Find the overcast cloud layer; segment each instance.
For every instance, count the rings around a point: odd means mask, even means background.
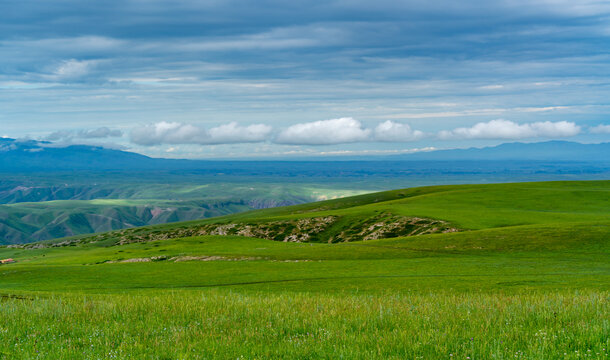
[[[107,141],[154,156],[195,157],[270,155],[312,150],[324,152],[351,151],[401,151],[408,148],[481,146],[518,139],[536,140],[561,138],[587,142],[610,141],[610,103],[610,3],[595,0],[569,1],[564,0],[438,1],[191,1],[32,1],[6,2],[0,15],[0,136],[27,137],[69,142]]]

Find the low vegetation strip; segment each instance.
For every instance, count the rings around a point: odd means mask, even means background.
[[[115,260],[105,261],[99,262],[99,264],[104,263],[131,263],[144,262],[167,261],[173,262],[194,261],[249,261],[262,260],[265,258],[259,257],[235,257],[213,256],[176,256],[172,257],[164,256],[153,256],[155,257],[136,258],[132,258],[119,260]]]

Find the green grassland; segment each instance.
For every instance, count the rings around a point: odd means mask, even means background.
[[[170,170],[161,168],[147,171],[124,170],[102,171],[46,171],[15,173],[0,167],[0,245],[25,243],[142,226],[209,218],[257,209],[306,203],[392,189],[438,184],[491,183],[505,182],[607,178],[608,170],[604,164],[591,164],[570,162],[460,161],[285,161],[208,161],[198,163],[198,167]]]
[[[129,358],[174,359],[207,358],[286,358],[505,359],[608,358],[610,331],[610,181],[588,181],[422,187],[384,192],[293,206],[259,210],[208,219],[125,230],[0,249],[0,258],[14,258],[17,263],[0,266],[0,358]],[[287,242],[233,235],[181,236],[190,230],[213,225],[290,226],[301,219],[335,219],[308,242]],[[458,231],[360,241],[337,241],[339,235],[382,219],[402,216],[442,220]]]

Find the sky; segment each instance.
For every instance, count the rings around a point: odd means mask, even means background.
[[[189,158],[235,158],[394,154],[449,148],[478,147],[516,141],[532,142],[556,139],[593,143],[610,141],[610,2],[596,0],[406,1],[334,1],[110,0],[94,2],[71,0],[2,0],[0,15],[0,136],[51,141],[60,144],[91,144],[133,151],[156,157]]]

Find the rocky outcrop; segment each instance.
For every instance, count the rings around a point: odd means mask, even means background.
[[[419,217],[413,217],[399,216],[385,213],[372,217],[361,223],[354,223],[345,227],[341,232],[329,239],[329,242],[346,242],[353,241],[412,236],[437,233],[444,233],[460,231],[445,221]]]
[[[217,224],[209,224],[185,228],[162,231],[155,231],[139,234],[129,230],[122,231],[121,233],[119,244],[123,244],[135,242],[142,242],[175,238],[208,235],[229,235],[261,238],[278,241],[289,242],[308,242],[314,240],[319,240],[317,236],[324,231],[337,220],[337,216],[328,216],[324,217],[308,218],[282,221],[274,221],[258,223],[239,223]]]

